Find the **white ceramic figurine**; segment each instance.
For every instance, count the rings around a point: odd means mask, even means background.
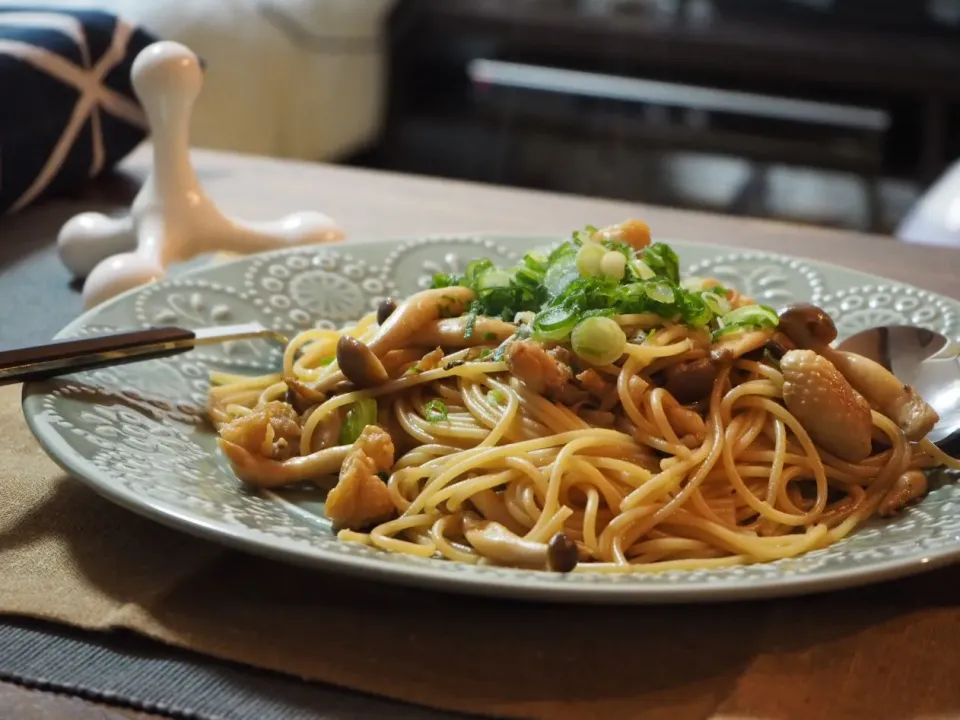
[[[164,41],[147,46],[136,58],[131,71],[132,84],[147,114],[153,147],[153,168],[127,214],[117,219],[90,212],[74,216],[62,227],[57,241],[61,260],[76,277],[86,277],[83,289],[84,304],[89,308],[123,291],[163,277],[169,265],[209,252],[250,253],[298,245],[329,242],[341,239],[344,235],[332,219],[318,212],[299,212],[273,222],[255,223],[225,216],[204,192],[189,159],[189,129],[192,107],[202,87],[202,71],[196,55],[180,43]]]

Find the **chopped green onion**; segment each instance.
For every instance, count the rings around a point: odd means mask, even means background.
[[[528,267],[522,266],[515,270],[513,278],[514,282],[522,286],[533,290],[539,287],[543,280],[543,271],[532,270]]]
[[[433,287],[462,286],[476,291],[476,298],[462,315],[466,317],[465,338],[475,337],[477,318],[497,318],[517,324],[516,338],[532,337],[543,342],[568,342],[575,326],[593,316],[653,313],[664,319],[724,334],[740,330],[776,326],[776,319],[764,309],[750,309],[735,315],[727,291],[708,278],[696,277],[680,279],[679,259],[671,247],[663,243],[654,243],[639,250],[588,227],[573,234],[573,238],[552,248],[527,252],[519,263],[508,267],[497,267],[492,260],[484,258],[470,262],[462,275],[435,275]],[[449,314],[457,305],[452,302],[441,311],[442,316]],[[494,354],[495,361],[503,358],[503,347]]]
[[[679,259],[675,252],[670,246],[663,243],[654,243],[643,250],[641,254],[641,260],[647,264],[657,275],[665,278],[676,284],[680,283]]]
[[[608,317],[597,316],[588,318],[577,324],[571,335],[571,344],[574,351],[581,358],[595,365],[606,365],[618,360],[623,353],[627,342],[625,334],[616,321]]]
[[[523,260],[524,265],[531,270],[542,274],[545,270],[549,261],[548,255],[543,250],[533,250],[524,255]]]
[[[543,283],[549,298],[554,299],[560,295],[574,282],[581,276],[576,263],[576,254],[561,255],[558,259],[552,261],[544,277]]]
[[[679,297],[680,314],[683,321],[690,325],[698,327],[703,327],[709,324],[716,316],[704,300],[696,294],[683,291],[678,289]]]
[[[761,328],[776,328],[780,320],[775,310],[767,306],[761,305],[749,305],[737,309],[722,316],[720,323],[722,327],[739,326]]]
[[[650,299],[660,303],[669,304],[674,303],[676,298],[673,288],[666,282],[661,281],[657,282],[652,282],[646,285],[645,290],[646,294]]]
[[[458,285],[461,279],[456,276],[442,273],[437,273],[433,275],[432,282],[432,288],[444,288]]]
[[[424,416],[428,422],[435,423],[448,420],[448,412],[447,407],[443,400],[439,399],[434,399],[427,402],[424,406]]]
[[[635,276],[640,280],[649,280],[655,278],[656,274],[648,265],[638,258],[635,258],[629,261],[628,266]]]
[[[483,259],[475,260],[469,263],[465,271],[463,280],[467,287],[475,288],[480,276],[489,270],[494,269],[494,263],[489,259],[485,258]]]
[[[595,243],[586,243],[578,251],[576,257],[576,266],[580,274],[585,277],[595,277],[602,273],[601,263],[607,252],[602,245]]]
[[[475,324],[481,310],[479,301],[475,300],[470,304],[466,318],[464,333],[464,339],[470,339],[474,333]]]
[[[488,392],[488,396],[495,404],[500,405],[506,405],[508,401],[504,394],[500,390],[495,388]]]
[[[583,230],[573,232],[573,239],[576,244],[585,244],[592,241],[597,231],[596,227],[589,225],[584,228]]]
[[[378,415],[378,408],[376,400],[372,398],[366,398],[357,401],[349,406],[339,436],[339,444],[344,445],[353,444],[367,426],[376,424]]]
[[[561,341],[567,338],[580,319],[580,315],[575,309],[562,306],[557,306],[546,309],[537,315],[533,324],[533,333],[535,340]]]
[[[699,295],[714,314],[722,316],[731,311],[731,305],[728,299],[724,296],[712,291],[705,291]]]
[[[622,253],[616,250],[606,251],[601,258],[599,264],[599,269],[601,274],[619,281],[624,277],[626,268],[626,259]]]
[[[478,293],[495,289],[510,287],[514,275],[508,271],[492,268],[481,273],[476,279],[475,288]]]

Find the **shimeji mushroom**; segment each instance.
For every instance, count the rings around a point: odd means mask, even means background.
[[[392,350],[409,347],[416,344],[414,339],[424,326],[441,318],[459,316],[466,310],[467,306],[475,297],[474,291],[466,287],[454,286],[450,287],[425,290],[413,295],[386,316],[375,337],[366,346],[376,358],[381,358]],[[333,388],[346,379],[347,376],[342,367],[316,383],[304,384],[312,393],[321,393]]]
[[[910,386],[903,383],[884,367],[865,357],[852,353],[838,351],[829,346],[837,338],[837,330],[830,316],[818,307],[807,304],[799,304],[788,307],[780,313],[780,330],[800,348],[810,349],[828,359],[853,387],[859,393],[882,414],[893,420],[903,431],[909,440],[920,440],[931,431],[940,418],[937,414]]]
[[[367,345],[349,335],[342,335],[338,342],[336,350],[336,360],[343,375],[358,388],[363,389],[376,387],[389,381],[390,377],[382,362]]]
[[[561,532],[556,534],[549,543],[529,541],[515,534],[499,523],[479,519],[467,513],[463,521],[464,536],[473,548],[482,556],[497,563],[516,567],[543,568],[558,572],[570,572],[576,567],[578,560],[578,550],[576,544]]]

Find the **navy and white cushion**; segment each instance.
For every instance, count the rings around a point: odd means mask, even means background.
[[[146,119],[130,85],[130,67],[137,54],[157,38],[107,12],[32,6],[0,5],[0,214],[14,212],[47,196],[71,191],[114,165],[147,136]]]

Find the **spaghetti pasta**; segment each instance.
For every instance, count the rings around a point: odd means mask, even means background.
[[[618,573],[718,567],[786,558],[835,543],[873,515],[894,512],[926,491],[921,470],[958,463],[923,438],[938,418],[930,407],[901,384],[902,397],[877,396],[888,371],[830,349],[832,322],[819,309],[802,305],[777,313],[708,278],[681,279],[673,250],[651,242],[645,224],[631,221],[600,230],[589,228],[551,251],[529,253],[515,269],[499,269],[487,260],[473,262],[462,277],[436,276],[432,288],[337,331],[305,330],[290,341],[279,373],[254,378],[214,374],[208,414],[220,433],[220,446],[244,483],[273,487],[309,481],[329,491],[325,510],[342,540],[421,557],[559,571]]]

